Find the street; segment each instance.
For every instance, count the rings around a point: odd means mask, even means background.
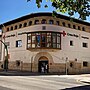
[[[46,76],[40,75],[42,76],[0,76],[0,90],[73,90],[71,89],[76,90],[90,90],[90,88],[89,84],[86,84],[78,81],[72,77],[64,77],[57,75],[50,75],[52,76],[48,75]]]

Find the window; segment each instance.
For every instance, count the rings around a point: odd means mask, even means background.
[[[9,28],[7,28],[7,31],[9,31]]]
[[[78,30],[80,30],[80,26],[78,26]]]
[[[57,32],[53,32],[45,31],[46,32],[42,31],[40,32],[32,32],[28,34],[28,40],[27,44],[28,42],[27,47],[30,48],[48,48],[53,49],[51,48],[60,49],[61,47],[61,34]],[[30,38],[29,39],[29,37],[30,37]]]
[[[65,26],[66,26],[64,21],[63,23],[62,21],[62,25]]]
[[[49,24],[53,24],[55,22],[53,20],[49,20]]]
[[[22,40],[18,40],[17,42],[16,40],[16,47],[22,47]]]
[[[29,26],[32,25],[32,21],[29,21]]]
[[[59,25],[59,21],[56,21],[56,25]]]
[[[83,62],[83,67],[87,67],[88,66],[88,62],[84,61]]]
[[[11,30],[13,30],[13,27],[11,25]]]
[[[19,27],[20,29],[22,26],[22,24],[20,24]]]
[[[35,20],[34,24],[39,24],[39,20]]]
[[[88,43],[82,43],[82,46],[86,48],[88,47]]]
[[[17,25],[15,25],[15,29],[17,29]]]
[[[70,62],[70,67],[73,67],[74,65],[74,63],[72,62]]]
[[[46,24],[46,20],[44,18],[41,22],[42,24]]]
[[[27,25],[26,21],[24,24],[24,27],[28,26]]]
[[[71,28],[71,24],[68,24],[68,27]]]
[[[46,26],[42,26],[42,30],[46,30]]]
[[[85,29],[86,28],[82,27],[82,31],[85,31]]]
[[[77,26],[73,25],[73,28],[76,29],[76,27]]]
[[[73,46],[73,41],[70,41],[70,46]]]
[[[20,66],[20,60],[16,60],[16,65],[17,67]]]

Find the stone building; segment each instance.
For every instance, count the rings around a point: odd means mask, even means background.
[[[9,56],[8,63],[9,61],[8,66],[9,70],[17,70],[34,72],[47,73],[66,73],[71,74],[86,73],[90,73],[90,23],[75,19],[71,19],[70,17],[64,16],[59,14],[55,17],[52,16],[52,13],[34,13],[27,15],[8,22],[2,24],[6,27],[3,27],[0,24],[0,26],[5,33],[5,42],[8,47],[8,54]],[[3,58],[4,56],[2,51],[2,57],[1,61],[3,64]]]

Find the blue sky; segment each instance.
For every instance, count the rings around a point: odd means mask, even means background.
[[[51,4],[52,3],[48,2],[48,6],[49,6],[48,8],[44,8],[44,6],[46,2],[46,0],[43,0],[42,6],[39,10],[37,7],[35,3],[35,0],[30,0],[33,2],[26,2],[26,0],[0,0],[0,24],[1,24],[8,21],[18,18],[22,16],[24,16],[31,13],[38,12],[52,12],[54,8],[52,6],[51,8]],[[88,20],[86,21],[90,22],[90,17],[86,19]],[[77,15],[74,16],[77,17]]]

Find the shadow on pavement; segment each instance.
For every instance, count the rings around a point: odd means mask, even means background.
[[[90,85],[86,85],[84,86],[72,87],[72,88],[60,89],[61,90],[90,90]]]
[[[40,73],[36,72],[38,73],[34,72],[22,71],[6,71],[8,72],[4,71],[0,71],[0,76],[34,76],[47,75],[60,75],[56,73]]]

